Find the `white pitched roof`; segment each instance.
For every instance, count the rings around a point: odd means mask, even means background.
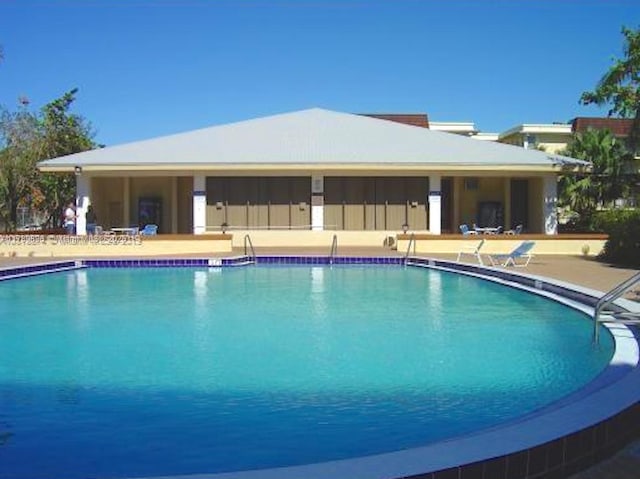
[[[44,161],[39,164],[44,169],[73,168],[77,166],[107,167],[120,166],[124,169],[128,167],[191,166],[307,165],[347,165],[431,166],[507,167],[514,166],[549,167],[568,164],[585,165],[585,162],[542,152],[498,143],[480,142],[462,136],[365,116],[337,112],[316,108],[206,128],[189,132],[93,150]]]

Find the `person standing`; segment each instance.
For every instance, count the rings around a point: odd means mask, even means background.
[[[70,235],[74,235],[76,232],[76,214],[74,202],[70,202],[65,211],[64,216],[64,227],[66,231],[66,234]]]

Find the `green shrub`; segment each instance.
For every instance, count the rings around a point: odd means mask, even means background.
[[[607,261],[628,266],[640,266],[640,209],[621,209],[619,210],[611,210],[598,213],[593,219],[593,226],[595,230],[599,230],[605,232],[609,237],[605,245],[601,258]]]

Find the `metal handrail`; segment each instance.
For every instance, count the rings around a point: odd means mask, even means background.
[[[331,265],[333,264],[333,260],[337,251],[337,246],[338,242],[336,234],[333,235],[332,243],[329,256],[329,264]]]
[[[254,263],[256,262],[256,254],[249,234],[246,234],[244,238],[244,252],[245,256],[249,256],[248,255],[247,243],[249,245],[251,252],[251,258]]]
[[[413,253],[415,256],[416,252],[416,248],[415,233],[411,233],[411,234],[407,250],[404,259],[404,263],[406,266],[411,249],[412,244],[413,246]]]
[[[598,343],[599,339],[599,328],[598,326],[600,321],[599,317],[604,312],[606,307],[610,305],[624,294],[633,286],[640,281],[640,271],[634,275],[618,285],[602,296],[597,302],[594,309],[594,331],[593,338],[595,343]],[[640,323],[640,318],[636,321]]]

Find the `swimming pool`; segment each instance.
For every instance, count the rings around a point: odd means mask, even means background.
[[[3,415],[0,421],[0,477],[134,477],[261,469],[337,460],[415,448],[511,423],[562,398],[598,376],[613,354],[613,343],[608,333],[599,349],[592,348],[590,324],[582,313],[557,303],[510,288],[446,272],[413,268],[296,266],[235,268],[86,269],[4,283],[0,293],[0,388]]]

